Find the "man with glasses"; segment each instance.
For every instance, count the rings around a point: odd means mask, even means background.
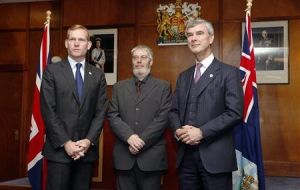
[[[67,38],[65,41],[65,47],[67,48],[68,56],[65,60],[55,63],[49,64],[44,72],[41,87],[41,109],[46,128],[46,141],[43,151],[43,155],[48,159],[47,186],[47,190],[90,190],[90,184],[92,176],[93,162],[98,159],[98,147],[100,134],[102,130],[102,126],[108,103],[106,92],[106,83],[103,71],[87,63],[85,59],[87,51],[91,46],[89,31],[84,26],[78,25],[74,25],[69,28],[67,32]]]
[[[108,115],[111,127],[117,138],[113,152],[114,160],[114,166],[116,170],[117,178],[117,190],[160,190],[160,185],[162,172],[167,169],[167,162],[164,133],[168,120],[168,114],[171,104],[171,94],[170,83],[153,77],[150,73],[153,62],[153,55],[152,51],[148,46],[142,45],[138,45],[131,50],[132,60],[133,77],[116,83],[113,88],[112,98]]]

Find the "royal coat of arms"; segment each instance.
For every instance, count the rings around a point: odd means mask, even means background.
[[[157,42],[158,45],[182,45],[186,44],[185,29],[185,24],[187,20],[199,18],[201,13],[200,12],[201,7],[197,3],[193,4],[189,4],[185,1],[183,4],[181,0],[176,0],[175,4],[171,3],[167,5],[160,5],[157,9],[157,24],[158,22],[157,30],[159,34],[159,38]]]

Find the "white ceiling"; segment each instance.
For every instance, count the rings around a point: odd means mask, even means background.
[[[0,0],[0,4],[5,3],[16,3],[27,2],[31,2],[46,1],[54,1],[52,0]]]

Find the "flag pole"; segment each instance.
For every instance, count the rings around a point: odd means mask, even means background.
[[[48,168],[47,159],[45,158],[43,158],[43,164],[42,175],[41,190],[46,190],[47,186],[46,187],[47,179],[47,172]],[[53,13],[49,10],[47,10],[46,13],[46,22],[43,24],[48,25],[47,28],[48,32],[47,30],[47,45],[48,47],[47,58],[46,62],[48,62],[49,56],[50,34],[49,32],[50,28],[51,13]],[[44,136],[44,140],[45,142],[46,135],[45,133]],[[43,69],[45,69],[44,67]]]

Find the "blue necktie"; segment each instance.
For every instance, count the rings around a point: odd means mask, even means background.
[[[81,74],[80,69],[82,65],[81,63],[77,63],[76,66],[77,67],[75,77],[77,92],[80,102],[81,102],[82,95],[83,89],[83,79]]]

